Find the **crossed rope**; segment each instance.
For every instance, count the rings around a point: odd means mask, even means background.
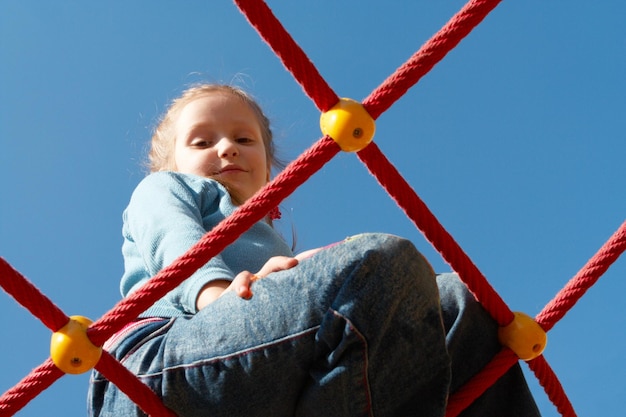
[[[289,165],[257,194],[209,232],[186,253],[156,275],[138,291],[117,303],[111,310],[87,328],[85,334],[91,345],[99,348],[113,335],[168,292],[173,289],[262,218],[342,150],[340,145],[328,135],[324,136]],[[375,144],[373,141],[355,153],[370,172],[463,281],[478,300],[503,329],[516,322],[516,314],[512,312],[476,266],[439,222],[426,205]],[[499,4],[501,0],[471,0],[438,32],[361,103],[371,118],[375,120],[427,73]],[[308,58],[262,0],[235,0],[236,4],[322,113],[329,112],[340,100]],[[546,333],[561,319],[626,249],[626,221],[533,320]],[[29,281],[0,257],[0,284],[8,294],[25,307],[55,334],[73,321]],[[124,392],[145,412],[152,416],[175,416],[149,388],[103,349],[94,367]],[[457,416],[519,360],[521,356],[508,347],[504,347],[487,366],[450,397],[446,417]],[[0,397],[0,416],[12,416],[66,373],[48,359]],[[539,354],[527,362],[559,412],[566,417],[576,416],[575,412],[557,377],[543,356]]]

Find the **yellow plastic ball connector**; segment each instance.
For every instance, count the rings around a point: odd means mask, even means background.
[[[543,353],[547,343],[547,334],[533,318],[521,312],[515,312],[513,321],[508,326],[500,327],[498,336],[501,344],[511,349],[521,360],[528,361],[534,359]]]
[[[85,317],[81,316],[71,316],[68,323],[52,335],[50,351],[52,360],[57,367],[64,372],[70,374],[79,374],[84,373],[90,370],[96,365],[100,358],[102,353],[102,349],[92,344],[88,338],[86,332],[92,321]]]
[[[361,104],[354,100],[346,98],[342,98],[332,108],[321,115],[320,122],[320,126],[323,134],[331,137],[340,147],[344,152],[353,152],[358,151],[364,148],[372,141],[375,131],[375,121]]]

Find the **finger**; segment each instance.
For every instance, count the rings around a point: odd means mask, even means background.
[[[276,272],[293,268],[297,265],[299,261],[296,258],[283,256],[279,256],[270,258],[256,275],[263,277],[273,272]]]
[[[251,287],[251,284],[259,280],[261,278],[260,277],[254,274],[250,274],[247,281],[243,284],[238,287],[238,294],[241,298],[248,299],[252,298],[253,295]]]
[[[316,249],[311,249],[300,253],[296,255],[296,259],[301,260],[308,258],[312,256],[316,253],[322,250],[322,248],[314,248]]]
[[[230,286],[241,298],[248,299],[252,297],[251,285],[254,281],[258,280],[258,277],[248,271],[243,271],[237,275]]]

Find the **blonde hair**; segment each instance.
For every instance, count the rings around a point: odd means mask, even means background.
[[[277,159],[273,136],[270,126],[270,122],[257,102],[249,93],[238,87],[222,84],[201,84],[185,90],[178,98],[173,101],[159,122],[152,136],[150,150],[148,155],[150,172],[154,172],[166,170],[175,170],[174,158],[175,132],[174,127],[179,114],[186,105],[199,98],[210,94],[223,93],[230,94],[240,99],[252,109],[258,120],[261,130],[262,138],[265,146],[268,165],[279,168],[285,165]]]

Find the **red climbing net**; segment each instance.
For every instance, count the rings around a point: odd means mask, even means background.
[[[140,290],[116,304],[112,309],[88,328],[87,335],[92,344],[99,347],[109,338],[235,240],[252,225],[261,219],[340,151],[339,145],[328,136],[324,136],[292,163],[262,190],[209,232],[186,253],[156,275]],[[458,274],[477,299],[501,326],[507,326],[515,316],[479,270],[375,144],[371,143],[356,153],[358,157],[433,246]],[[451,20],[361,103],[375,120],[429,71],[498,5],[501,0],[471,0]],[[234,0],[237,6],[273,50],[321,112],[326,112],[340,100],[308,58],[262,0]],[[546,333],[553,327],[626,249],[626,221],[588,262],[534,319]],[[0,284],[14,299],[25,307],[55,333],[69,322],[69,317],[5,260],[0,257]],[[152,416],[175,416],[150,389],[104,350],[95,368],[124,392],[145,412]],[[504,347],[483,370],[450,397],[446,416],[450,417],[458,415],[520,359],[513,351]],[[0,416],[12,415],[65,374],[49,359],[0,397]],[[541,355],[527,362],[559,412],[566,417],[575,416],[575,412],[560,383],[544,357]]]

